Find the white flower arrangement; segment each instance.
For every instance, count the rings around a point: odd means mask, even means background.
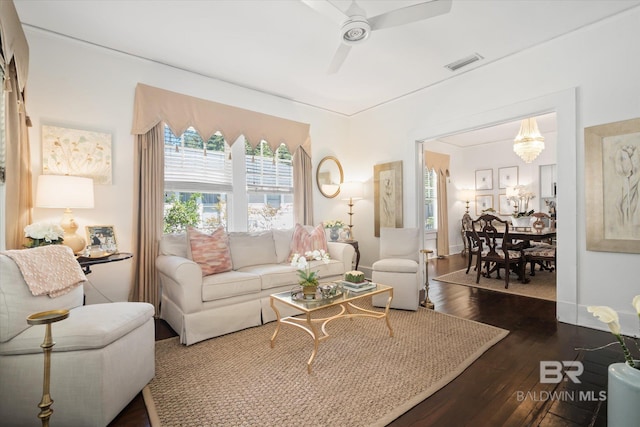
[[[534,210],[529,210],[529,202],[536,197],[533,192],[529,191],[527,187],[523,185],[518,185],[513,188],[512,192],[507,198],[514,206],[514,212],[512,215],[517,218],[519,217],[530,216],[533,214]]]
[[[331,220],[333,221],[328,221],[324,223],[325,228],[343,228],[345,225],[343,221],[339,220]]]
[[[637,366],[626,344],[621,332],[621,327],[619,321],[619,317],[616,311],[607,306],[588,306],[587,310],[595,316],[599,320],[607,324],[610,330],[615,337],[622,348],[626,364],[633,368],[640,369],[640,366]],[[636,311],[640,320],[640,295],[636,295],[632,300],[632,304]]]
[[[322,260],[325,264],[329,262],[329,254],[322,250],[315,250],[313,251],[307,251],[304,255],[294,254],[291,261],[291,266],[296,267],[300,278],[300,285],[305,286],[314,286],[318,285],[319,276],[318,275],[318,271],[311,271],[308,260]]]
[[[26,247],[34,247],[53,244],[59,244],[63,242],[64,231],[60,225],[54,223],[41,222],[35,223],[29,225],[24,228],[25,236],[31,241]]]

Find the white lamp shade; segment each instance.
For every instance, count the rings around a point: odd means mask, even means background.
[[[462,189],[458,191],[460,195],[460,200],[465,201],[469,201],[473,200],[475,195],[475,191],[472,189]]]
[[[356,181],[351,181],[340,184],[340,192],[341,200],[358,200],[363,198],[364,186],[362,182]]]
[[[36,195],[36,207],[43,208],[94,208],[94,202],[93,179],[84,177],[64,175],[39,175]]]

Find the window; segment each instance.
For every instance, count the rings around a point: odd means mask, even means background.
[[[187,224],[205,230],[211,230],[221,226],[229,230],[254,231],[276,228],[293,228],[293,172],[291,155],[284,144],[273,151],[264,140],[255,149],[242,137],[231,148],[221,135],[217,134],[205,142],[192,127],[178,137],[165,125],[165,232],[176,232],[184,229]]]
[[[292,156],[284,144],[280,145],[274,152],[264,140],[254,150],[248,142],[245,142],[245,156],[248,197],[248,230],[253,231],[277,228],[293,228],[293,179]]]
[[[425,230],[437,230],[437,175],[435,170],[429,170],[425,168],[424,171],[424,202],[425,224]]]

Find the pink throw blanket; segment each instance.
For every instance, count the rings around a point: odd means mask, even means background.
[[[63,245],[50,245],[24,250],[10,250],[2,252],[16,263],[21,273],[33,296],[47,295],[52,298],[66,294],[87,280],[71,249]]]

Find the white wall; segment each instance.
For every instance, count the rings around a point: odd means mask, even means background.
[[[485,125],[551,111],[558,110],[558,196],[561,248],[559,263],[569,264],[559,274],[559,315],[562,320],[601,327],[585,310],[586,305],[606,303],[621,312],[623,327],[627,333],[637,333],[637,320],[630,306],[631,297],[640,292],[636,271],[640,255],[588,252],[585,245],[585,201],[583,127],[640,117],[640,56],[635,55],[640,34],[640,10],[636,9],[583,29],[575,34],[559,38],[393,102],[347,118],[253,91],[26,28],[31,51],[31,62],[28,92],[28,110],[35,126],[30,130],[35,176],[41,170],[40,125],[45,122],[112,131],[114,138],[114,185],[96,188],[96,209],[75,212],[81,224],[114,224],[122,251],[131,249],[133,190],[133,139],[130,133],[134,88],[140,82],[191,95],[287,118],[311,123],[314,167],[324,155],[334,155],[342,161],[346,180],[365,180],[365,198],[354,206],[354,235],[359,239],[363,266],[371,265],[378,253],[378,239],[373,236],[373,164],[399,160],[404,162],[404,217],[406,226],[417,226],[416,184],[417,180],[416,142]],[[130,284],[132,261],[97,267],[89,279],[112,300],[125,300]],[[337,199],[325,199],[315,190],[315,222],[328,219],[348,219],[346,202]],[[41,209],[34,212],[34,220],[59,217],[59,213]]]
[[[30,70],[28,88],[28,111],[33,123],[30,133],[34,186],[42,169],[41,124],[54,124],[111,132],[113,136],[113,185],[95,185],[95,209],[73,211],[83,234],[85,225],[114,225],[120,251],[132,252],[134,140],[131,131],[135,85],[139,82],[190,95],[311,124],[314,169],[323,155],[335,154],[332,147],[346,145],[349,122],[345,117],[158,64],[142,60],[26,27],[25,31],[30,48]],[[96,266],[88,277],[95,287],[86,289],[88,303],[127,300],[132,280],[135,259]],[[340,202],[329,204],[316,189],[314,197],[317,203],[317,220],[340,214],[347,207]],[[63,213],[50,209],[34,209],[34,221],[60,219]]]
[[[620,312],[624,331],[637,334],[637,318],[630,304],[633,295],[640,293],[636,270],[640,255],[596,252],[586,251],[585,236],[584,127],[640,117],[640,56],[630,54],[637,51],[637,41],[640,37],[640,10],[635,9],[569,35],[501,60],[396,101],[357,115],[352,121],[351,138],[360,149],[359,160],[356,165],[361,176],[371,178],[373,164],[403,160],[405,167],[405,226],[417,226],[412,212],[417,212],[415,152],[416,140],[434,139],[445,134],[468,130],[482,126],[480,118],[487,117],[486,125],[554,110],[558,110],[558,213],[561,226],[559,233],[561,250],[558,262],[570,264],[559,271],[559,316],[561,320],[603,328],[587,311],[585,305],[609,305]],[[373,237],[373,211],[371,203],[356,206],[359,221],[368,232],[359,236],[363,253],[362,265],[371,265],[378,251],[378,239]]]

